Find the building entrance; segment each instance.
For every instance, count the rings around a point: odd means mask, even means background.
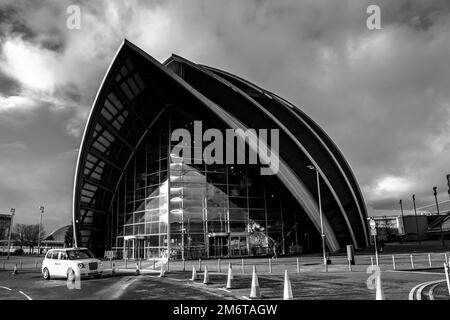
[[[227,257],[229,254],[229,239],[228,234],[224,234],[222,235],[214,235],[209,237],[209,256],[212,257]]]
[[[143,238],[129,237],[125,237],[124,242],[125,242],[124,249],[124,258],[129,259],[145,259],[144,240]]]

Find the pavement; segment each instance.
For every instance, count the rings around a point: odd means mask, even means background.
[[[30,257],[15,257],[8,261],[0,258],[0,299],[45,300],[49,299],[92,300],[104,299],[135,300],[149,299],[210,300],[242,300],[249,298],[253,264],[257,271],[262,300],[278,300],[283,298],[284,273],[287,269],[290,279],[294,300],[375,300],[375,290],[369,289],[367,283],[374,283],[375,258],[370,255],[356,256],[356,265],[352,265],[350,270],[345,256],[332,256],[332,263],[326,273],[320,256],[298,257],[299,269],[297,273],[297,257],[284,257],[276,260],[264,258],[234,259],[187,261],[183,265],[181,261],[169,261],[169,270],[164,277],[159,277],[159,266],[157,260],[153,270],[153,261],[143,261],[140,275],[135,274],[136,262],[114,261],[115,275],[111,274],[111,261],[105,261],[104,276],[100,279],[82,279],[80,289],[69,289],[65,279],[44,280],[40,273],[40,260]],[[412,296],[427,299],[432,288],[432,295],[435,300],[448,298],[442,264],[444,260],[444,253],[430,253],[431,269],[428,253],[415,253],[413,257],[413,265],[411,265],[411,255],[407,254],[395,255],[395,271],[390,254],[378,256],[382,285],[386,300],[407,300]],[[232,265],[234,277],[232,289],[226,289],[228,264]],[[210,284],[202,284],[205,265],[209,269]],[[191,273],[194,266],[200,278],[196,281],[191,281]],[[18,266],[18,274],[13,275],[11,271],[16,262]],[[1,269],[5,261],[5,270]]]

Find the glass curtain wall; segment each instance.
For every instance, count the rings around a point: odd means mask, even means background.
[[[309,231],[300,222],[305,219],[299,206],[291,199],[284,199],[279,195],[290,194],[273,186],[266,176],[259,176],[259,165],[232,165],[218,164],[208,165],[200,159],[191,158],[191,163],[176,163],[170,155],[170,150],[180,142],[170,140],[170,132],[177,128],[186,128],[193,138],[193,120],[176,112],[170,110],[153,127],[130,161],[122,179],[117,188],[112,209],[111,237],[112,249],[122,253],[124,258],[141,259],[161,258],[192,259],[215,257],[257,256],[271,254],[275,248],[281,253],[288,253],[303,243],[303,238],[310,238]],[[196,155],[192,146],[191,155]]]

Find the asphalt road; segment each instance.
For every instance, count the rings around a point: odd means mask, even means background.
[[[105,275],[102,279],[82,279],[80,289],[69,289],[65,280],[43,280],[40,271],[41,258],[29,257],[13,257],[9,260],[0,257],[0,299],[130,299],[245,299],[250,293],[252,267],[256,266],[261,292],[264,299],[281,299],[283,294],[284,272],[289,272],[294,299],[374,299],[376,291],[368,289],[367,282],[372,273],[372,263],[377,264],[374,255],[366,254],[356,256],[356,265],[351,266],[350,272],[346,255],[335,255],[331,257],[332,263],[328,268],[329,272],[325,274],[321,256],[284,257],[274,260],[263,258],[192,260],[184,262],[184,272],[182,261],[170,261],[167,277],[158,278],[159,264],[151,260],[142,262],[143,275],[137,276],[133,273],[136,267],[136,262],[114,261],[117,272],[115,276],[108,276],[111,261],[104,261]],[[386,299],[407,299],[410,292],[414,287],[422,283],[445,279],[443,271],[444,252],[427,253],[416,253],[411,254],[396,254],[394,258],[395,262],[395,271],[392,255],[383,254],[378,257]],[[206,265],[210,273],[211,284],[205,285],[200,281],[190,281],[192,268],[195,267],[201,278]],[[226,274],[230,263],[235,277],[235,287],[231,290],[225,290]],[[436,285],[436,299],[446,298],[446,294],[443,285]],[[16,264],[19,272],[16,276],[10,273]],[[301,272],[297,274],[297,258]]]
[[[36,300],[57,299],[68,300],[93,299],[187,299],[191,300],[214,299],[245,299],[250,295],[251,279],[251,273],[239,274],[239,269],[234,271],[233,289],[225,290],[226,278],[225,270],[221,273],[209,271],[211,284],[206,285],[202,283],[203,272],[199,272],[199,280],[191,282],[191,272],[172,271],[162,278],[158,277],[158,273],[135,275],[132,270],[120,272],[114,276],[105,275],[102,279],[82,279],[80,289],[69,289],[65,279],[43,280],[39,272],[33,271],[24,272],[14,275],[9,271],[0,271],[0,299],[31,299]],[[327,273],[302,271],[299,273],[289,272],[294,299],[357,299],[371,300],[375,298],[375,291],[368,289],[367,282],[371,274],[364,271],[354,271],[352,272],[335,270]],[[406,300],[412,288],[423,282],[439,280],[445,278],[440,273],[413,271],[382,271],[382,284],[386,299]],[[282,299],[283,294],[284,276],[282,272],[265,273],[261,272],[258,276],[261,293],[264,299]]]

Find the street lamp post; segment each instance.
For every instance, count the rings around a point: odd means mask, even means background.
[[[44,212],[44,206],[40,206],[40,221],[38,231],[38,257],[40,254],[40,250],[41,234],[42,217],[42,216]]]
[[[318,192],[318,199],[319,213],[320,219],[321,235],[322,241],[323,261],[325,269],[325,272],[328,272],[328,267],[326,255],[325,241],[325,237],[323,227],[323,220],[322,213],[321,198],[320,187],[319,170],[314,166],[309,164],[308,169],[317,171],[316,172],[316,176]]]
[[[415,215],[415,219],[416,227],[417,237],[419,242],[419,246],[421,246],[421,242],[419,232],[418,221],[416,207],[415,198],[415,194],[412,195],[414,209]]]
[[[11,214],[10,226],[9,228],[8,245],[7,260],[9,260],[10,255],[11,243],[11,239],[13,224],[13,220],[15,213],[15,208],[11,208],[10,210]]]
[[[400,198],[399,202],[401,211],[402,223],[402,233],[405,234],[406,234],[405,230],[404,215],[403,210],[402,201]]]
[[[435,185],[433,188],[433,194],[435,198],[435,201],[437,210],[437,214],[439,217],[440,213],[439,206],[437,198],[437,188]],[[445,243],[443,231],[442,227],[443,221],[441,221],[440,226],[441,238],[442,244],[445,248]]]

